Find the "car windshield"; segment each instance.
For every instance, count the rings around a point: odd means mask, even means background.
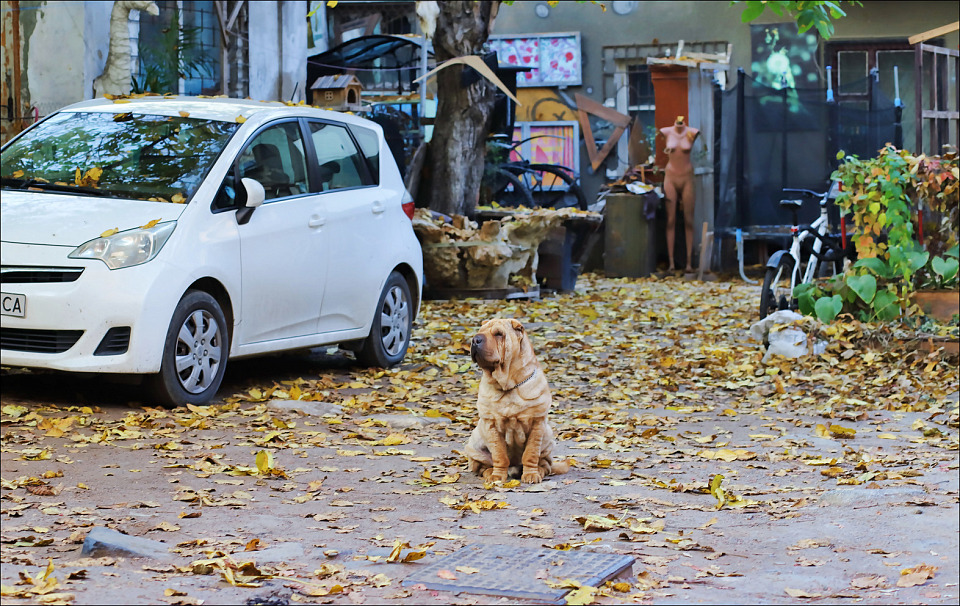
[[[132,113],[64,112],[51,116],[3,149],[0,170],[3,189],[20,189],[27,188],[110,197],[180,203],[188,202],[239,125],[235,123],[191,118]]]

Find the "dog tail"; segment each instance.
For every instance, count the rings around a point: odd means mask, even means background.
[[[570,469],[572,465],[570,459],[562,459],[564,460],[559,460],[552,463],[551,470],[551,474],[562,474],[567,473]]]

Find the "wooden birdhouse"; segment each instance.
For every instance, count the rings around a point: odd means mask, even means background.
[[[361,109],[361,96],[362,86],[358,78],[352,75],[339,74],[319,77],[311,87],[311,104],[330,109],[355,111]]]

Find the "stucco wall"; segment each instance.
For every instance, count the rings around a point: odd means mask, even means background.
[[[249,2],[249,41],[250,97],[254,99],[296,101],[303,99],[306,76],[307,42],[307,0],[285,0],[281,2]]]
[[[46,115],[59,108],[84,98],[84,22],[85,2],[22,2],[20,14],[23,51],[23,64],[21,75],[27,98],[24,105],[37,107],[41,116]]]
[[[731,72],[742,66],[749,74],[751,57],[750,26],[741,22],[742,7],[723,2],[637,2],[630,14],[620,15],[609,9],[605,13],[594,3],[562,2],[549,9],[549,17],[541,18],[535,14],[535,7],[546,2],[523,1],[501,6],[494,28],[494,34],[564,32],[577,31],[581,32],[583,62],[583,90],[577,90],[601,102],[601,48],[608,45],[675,43],[682,39],[688,42],[721,40],[732,43]],[[956,21],[960,8],[960,2],[865,2],[863,7],[845,6],[848,16],[835,22],[836,33],[832,41],[872,38],[905,38]],[[770,23],[787,20],[768,12],[758,23]],[[945,36],[947,47],[957,48],[958,32]]]
[[[562,2],[550,8],[547,18],[538,17],[535,11],[538,5],[548,6],[545,2],[524,1],[501,6],[493,31],[494,35],[560,32],[581,32],[583,85],[559,91],[570,99],[578,92],[600,102],[604,102],[602,48],[610,45],[675,44],[682,39],[687,43],[713,41],[725,41],[733,45],[727,86],[735,82],[737,68],[742,67],[750,74],[751,54],[750,25],[741,22],[742,7],[725,2],[635,2],[629,14],[621,15],[611,9],[612,2],[603,2],[609,7],[605,13],[598,5],[588,2]],[[831,41],[869,39],[898,39],[904,42],[910,36],[956,21],[960,2],[867,2],[861,7],[845,6],[848,16],[835,22],[835,34]],[[595,194],[603,178],[590,175],[585,153],[581,153],[581,173],[587,197]],[[775,23],[789,20],[768,12],[755,23]],[[944,36],[947,47],[957,48],[958,32]],[[823,66],[823,43],[817,64]]]

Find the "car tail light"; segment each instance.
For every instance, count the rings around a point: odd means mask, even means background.
[[[408,218],[412,221],[414,216],[415,203],[412,201],[402,203],[402,207],[404,212]]]

